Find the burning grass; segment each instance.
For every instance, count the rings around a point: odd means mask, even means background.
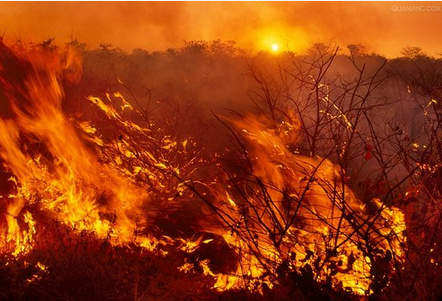
[[[290,110],[284,111],[284,118],[252,115],[227,117],[214,116],[233,140],[220,152],[211,152],[200,147],[189,133],[179,137],[164,128],[135,101],[133,105],[118,91],[81,98],[87,110],[82,116],[69,116],[62,110],[63,83],[79,81],[82,63],[71,49],[37,47],[28,51],[15,51],[1,44],[0,67],[2,110],[0,122],[0,153],[8,186],[2,196],[1,241],[5,298],[60,299],[165,299],[183,296],[206,299],[224,298],[299,298],[314,299],[318,297],[336,299],[383,295],[392,286],[400,287],[392,279],[403,285],[403,271],[409,258],[406,219],[402,211],[383,199],[360,200],[349,187],[344,165],[331,162],[331,156],[305,156],[292,150],[301,136],[303,125]],[[341,110],[344,130],[355,133],[355,122]]]

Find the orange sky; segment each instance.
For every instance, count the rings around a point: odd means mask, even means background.
[[[123,49],[129,51],[135,48],[143,48],[149,50],[163,50],[168,48],[181,46],[183,40],[235,40],[241,47],[255,51],[269,49],[272,43],[279,43],[281,48],[301,52],[312,42],[334,42],[343,46],[361,43],[367,46],[367,50],[390,56],[397,56],[404,46],[419,46],[432,56],[442,53],[442,2],[341,2],[337,3],[323,2],[154,2],[0,2],[0,32],[8,43],[20,38],[25,41],[40,42],[53,36],[59,44],[67,42],[72,33],[76,38],[94,48],[101,42],[110,43]]]

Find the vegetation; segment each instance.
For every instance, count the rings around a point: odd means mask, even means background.
[[[349,55],[333,45],[315,44],[305,56],[290,52],[276,54],[261,53],[251,56],[231,42],[186,41],[182,48],[152,53],[139,49],[128,54],[106,43],[93,50],[73,39],[68,48],[81,54],[83,62],[64,68],[59,80],[64,89],[63,112],[101,165],[107,166],[137,189],[148,193],[148,200],[137,207],[142,213],[121,213],[111,206],[115,188],[101,189],[99,184],[82,179],[75,182],[82,192],[93,191],[100,219],[111,226],[104,236],[83,228],[92,214],[75,223],[65,223],[43,206],[47,194],[56,199],[65,191],[50,192],[34,183],[36,191],[26,196],[27,203],[15,218],[22,227],[30,227],[23,217],[26,210],[33,213],[36,227],[32,251],[17,257],[2,251],[0,275],[0,297],[7,299],[141,300],[178,298],[189,299],[358,299],[364,295],[372,299],[410,300],[415,299],[436,300],[441,296],[440,281],[441,244],[442,154],[441,102],[442,98],[442,60],[428,56],[418,47],[406,47],[401,58],[389,60],[379,55],[365,53],[363,45],[348,45]],[[7,109],[9,90],[21,95],[26,77],[33,72],[26,61],[14,56],[22,45],[2,46],[0,100],[2,121],[16,118]],[[21,130],[21,148],[51,168],[57,168],[57,157],[47,141]],[[119,224],[125,217],[135,225],[129,241],[116,242]],[[49,39],[33,48],[46,54],[61,50]],[[8,179],[15,171],[3,153],[1,179]],[[15,194],[26,186],[20,183],[2,188],[2,195]],[[0,225],[7,230],[8,208],[0,206],[5,216]],[[150,248],[139,241],[147,237],[156,245]],[[6,70],[19,70],[12,75]]]

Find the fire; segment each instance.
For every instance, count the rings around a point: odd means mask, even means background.
[[[240,141],[245,148],[243,155],[251,169],[245,179],[238,179],[235,187],[249,187],[245,193],[241,189],[226,191],[227,201],[225,196],[219,195],[219,207],[223,209],[225,220],[231,220],[224,225],[231,230],[223,232],[218,229],[213,231],[223,236],[224,240],[242,256],[236,273],[228,275],[216,275],[217,279],[216,288],[223,290],[237,287],[245,287],[261,290],[264,285],[270,288],[278,281],[274,277],[283,266],[288,271],[309,271],[318,282],[327,283],[333,287],[343,287],[361,295],[371,294],[371,272],[377,258],[369,256],[369,248],[381,248],[379,256],[383,258],[392,252],[398,261],[404,257],[400,246],[405,240],[402,234],[405,229],[404,217],[398,209],[385,207],[379,200],[374,200],[377,207],[382,209],[379,217],[371,217],[364,212],[364,205],[341,180],[341,173],[329,160],[322,158],[311,158],[293,154],[287,148],[296,138],[297,123],[286,121],[276,128],[270,127],[271,122],[261,118],[251,117],[231,122],[243,133],[244,139]],[[369,226],[366,220],[373,221]],[[230,197],[236,194],[236,198]]]
[[[121,93],[107,93],[104,98],[92,96],[87,98],[91,105],[122,134],[114,138],[100,132],[92,120],[70,120],[62,111],[63,91],[62,80],[77,81],[81,73],[81,62],[72,50],[39,49],[17,54],[1,45],[0,68],[1,90],[8,102],[9,111],[0,117],[0,157],[4,167],[12,176],[14,190],[0,200],[6,204],[0,232],[0,251],[19,256],[31,251],[39,228],[38,216],[59,221],[78,233],[86,231],[108,240],[114,246],[137,247],[166,256],[162,246],[172,246],[184,253],[196,253],[201,245],[214,243],[215,239],[227,244],[237,255],[238,261],[233,271],[214,272],[209,258],[202,258],[197,262],[186,262],[177,269],[189,273],[198,265],[205,275],[213,278],[215,290],[244,289],[261,292],[276,285],[279,277],[289,274],[295,277],[308,277],[337,289],[341,287],[360,295],[370,295],[374,268],[382,261],[389,265],[404,260],[402,251],[404,219],[398,209],[387,207],[379,200],[372,200],[381,214],[370,215],[363,204],[344,182],[342,171],[326,158],[312,158],[294,154],[286,147],[296,142],[299,121],[286,119],[279,124],[254,116],[243,119],[227,120],[236,136],[239,169],[228,169],[217,162],[208,166],[218,176],[206,180],[194,178],[198,164],[210,164],[208,160],[199,158],[191,138],[176,141],[160,131],[155,131],[153,122],[131,105]],[[199,235],[192,238],[149,234],[149,211],[157,194],[161,196],[161,201],[174,203],[176,198],[184,195],[199,199],[201,205],[211,218],[199,221]],[[206,238],[207,233],[216,238]],[[272,50],[278,51],[276,43]]]
[[[5,213],[6,223],[6,228],[7,232],[2,234],[0,244],[0,250],[3,249],[9,250],[13,256],[17,256],[20,254],[24,254],[32,250],[33,236],[35,233],[35,222],[30,212],[26,211],[22,214],[23,216],[23,227],[20,226],[18,220],[19,215],[24,206],[24,199],[18,199],[10,202],[7,209]]]
[[[62,74],[68,70],[82,70],[77,66],[70,66],[77,61],[70,59],[60,60],[61,53],[35,50],[18,58],[17,64],[29,62],[23,71],[29,73],[24,82],[24,91],[20,91],[16,85],[2,81],[11,107],[11,119],[0,119],[0,129],[4,134],[0,139],[1,150],[0,154],[5,166],[17,179],[17,193],[9,197],[12,201],[7,213],[8,229],[8,241],[20,231],[14,221],[25,205],[36,203],[54,219],[62,221],[78,231],[86,230],[93,231],[100,237],[111,236],[116,244],[123,244],[131,241],[135,226],[131,218],[136,216],[136,220],[141,226],[145,222],[141,216],[139,209],[147,199],[146,192],[128,181],[117,172],[104,165],[98,163],[98,158],[85,144],[75,127],[64,115],[61,109],[63,91],[60,82]],[[19,245],[29,241],[18,239],[14,241]],[[36,147],[43,149],[40,153],[36,153]],[[29,215],[25,220],[32,220]],[[7,77],[3,74],[3,80]]]

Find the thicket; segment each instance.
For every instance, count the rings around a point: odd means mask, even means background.
[[[236,270],[241,242],[246,242],[245,251],[257,258],[266,273],[261,277],[279,284],[272,290],[263,288],[264,297],[270,299],[350,299],[358,297],[343,289],[332,288],[332,280],[317,281],[326,266],[334,277],[341,267],[336,261],[341,236],[353,242],[371,262],[371,298],[400,300],[415,299],[436,300],[441,296],[440,247],[442,241],[440,231],[442,188],[442,139],[441,116],[442,86],[442,61],[419,52],[404,52],[404,57],[388,60],[379,55],[365,54],[361,48],[350,47],[350,56],[332,45],[316,44],[304,56],[289,52],[277,54],[261,53],[250,56],[230,42],[186,42],[182,48],[152,53],[138,49],[129,54],[107,44],[91,50],[76,40],[70,44],[83,56],[83,74],[77,81],[65,80],[64,114],[78,120],[92,120],[105,141],[125,140],[134,152],[141,149],[149,150],[153,158],[140,157],[128,159],[125,165],[151,168],[164,185],[159,189],[156,182],[149,182],[154,207],[145,209],[152,221],[151,232],[158,236],[192,238],[204,233],[216,241],[189,255],[172,246],[162,248],[173,255],[166,257],[136,248],[116,248],[88,233],[75,233],[58,222],[48,223],[36,238],[38,248],[21,259],[13,260],[7,255],[2,257],[0,290],[3,298],[134,300],[165,299],[183,296],[190,299],[261,298],[260,294],[243,291],[218,293],[210,289],[214,281],[197,266],[202,259],[211,259],[213,271],[228,273]],[[123,116],[151,130],[147,136],[131,131],[94,109],[87,97],[92,95],[106,98],[105,93],[121,92],[137,113]],[[320,254],[309,255],[316,264],[295,267],[294,243],[300,236],[289,231],[293,225],[300,229],[309,224],[308,219],[330,226]],[[392,242],[398,239],[395,232],[383,233],[376,224],[391,226],[382,212],[394,207],[405,213],[406,237],[398,246],[404,254],[403,260],[378,245],[383,240]],[[336,222],[327,223],[318,211],[312,211],[315,196],[309,190],[315,186],[330,202]],[[210,230],[215,224],[233,232],[238,243],[227,244]],[[195,273],[183,275],[176,269],[184,262],[195,264]],[[228,192],[237,203],[237,208],[223,204],[220,195]],[[269,261],[263,249],[277,250],[282,262]],[[103,147],[103,162],[121,149]],[[333,178],[323,176],[328,160],[334,164]],[[354,198],[364,205],[364,215],[348,203]],[[51,40],[38,46],[50,51],[53,46]],[[273,170],[253,156],[269,159]],[[48,270],[37,270],[35,262],[43,262]],[[226,191],[217,189],[224,180]],[[174,140],[177,146],[163,148]],[[136,178],[147,183],[149,178]],[[348,197],[348,188],[355,193]]]

